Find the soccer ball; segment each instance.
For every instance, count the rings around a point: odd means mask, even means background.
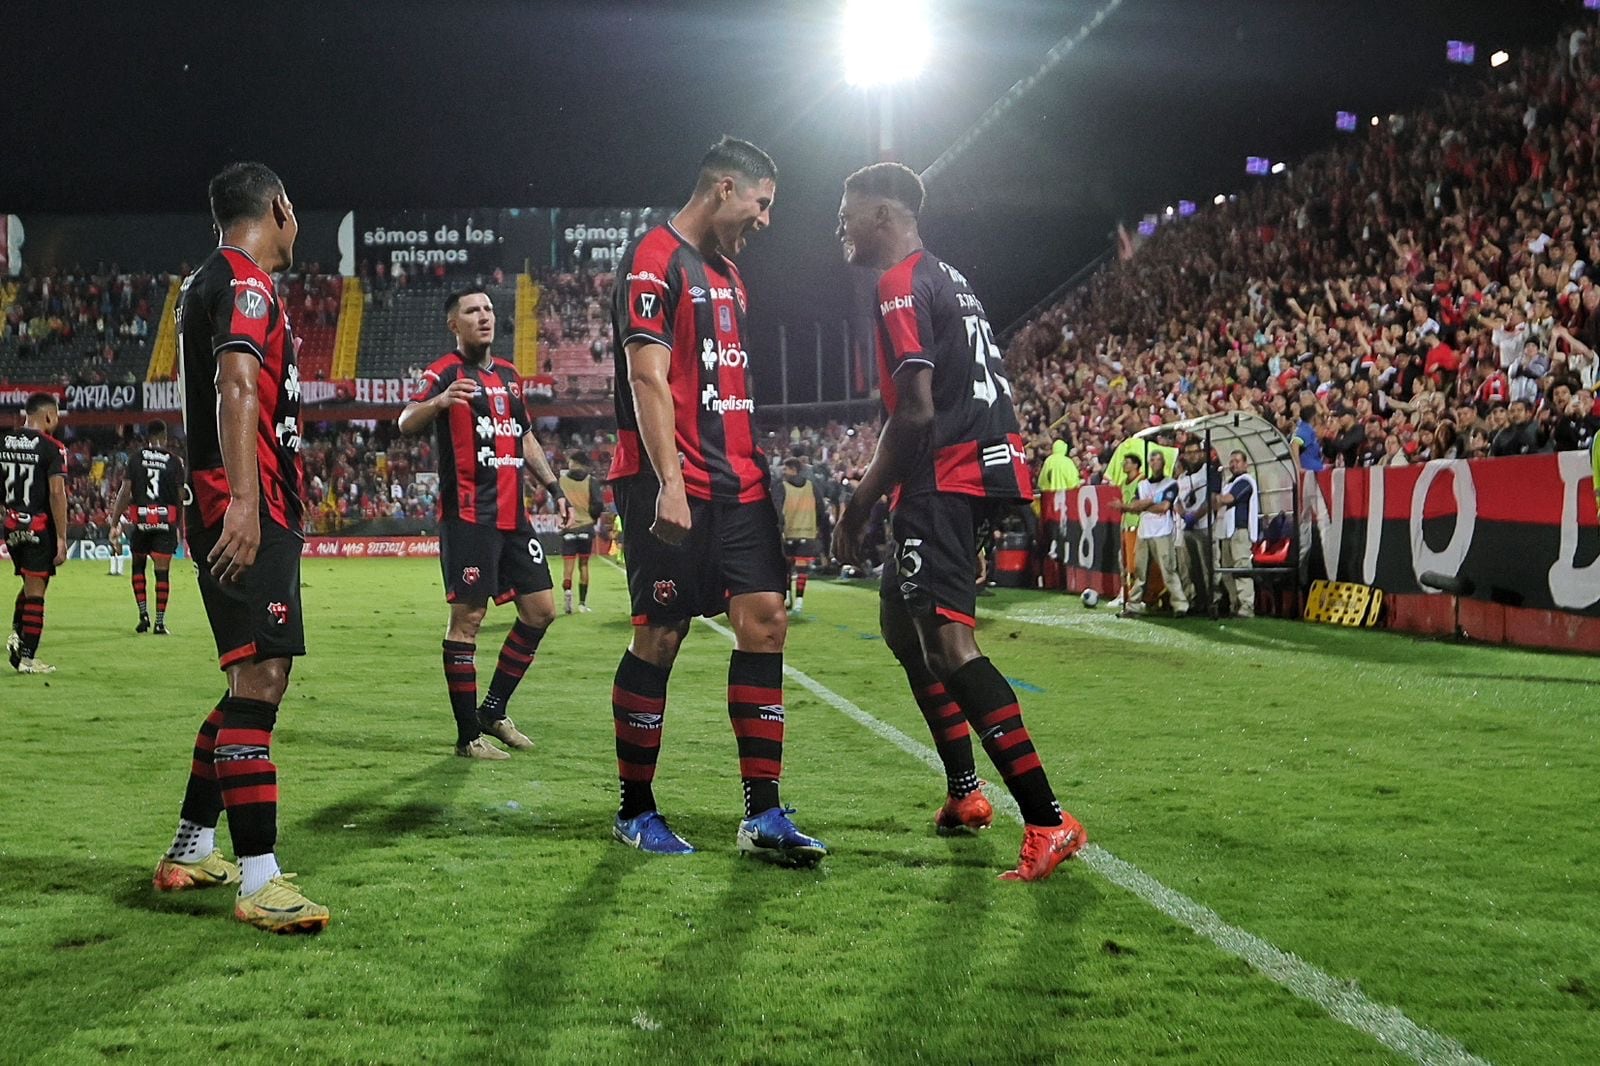
[[[1087,608],[1093,609],[1099,605],[1100,601],[1100,596],[1096,590],[1090,588],[1083,591],[1081,598],[1083,605]]]

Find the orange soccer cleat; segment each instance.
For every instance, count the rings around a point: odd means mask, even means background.
[[[935,831],[941,836],[975,834],[991,826],[993,814],[992,806],[980,788],[958,799],[948,793],[946,801],[935,815]]]
[[[1026,825],[1017,868],[998,875],[1000,879],[1015,881],[1041,881],[1049,877],[1059,864],[1072,856],[1087,843],[1087,834],[1082,825],[1070,814],[1063,812],[1061,825],[1047,827]]]

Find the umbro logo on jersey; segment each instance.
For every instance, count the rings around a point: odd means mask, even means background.
[[[654,293],[642,292],[635,297],[635,310],[638,317],[647,320],[659,318],[661,310],[661,303],[658,295]]]
[[[628,719],[634,724],[646,728],[660,728],[664,717],[662,714],[646,713],[635,713],[629,712]]]
[[[704,303],[707,298],[707,293],[704,288],[697,286],[692,286],[688,291],[692,302],[696,304]]]
[[[759,707],[759,716],[762,720],[784,722],[785,707],[781,704],[774,705],[763,705]]]

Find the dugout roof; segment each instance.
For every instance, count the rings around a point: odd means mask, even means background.
[[[1231,451],[1243,451],[1248,457],[1259,488],[1263,522],[1278,514],[1295,514],[1297,504],[1296,493],[1299,469],[1288,439],[1266,418],[1252,413],[1228,411],[1149,428],[1135,435],[1133,439],[1153,442],[1157,435],[1167,432],[1198,436],[1207,440],[1222,460],[1224,471],[1227,457]]]

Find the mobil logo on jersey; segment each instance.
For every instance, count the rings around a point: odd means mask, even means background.
[[[909,310],[914,309],[914,299],[910,293],[893,296],[889,299],[880,302],[880,313],[886,316],[896,311]]]

